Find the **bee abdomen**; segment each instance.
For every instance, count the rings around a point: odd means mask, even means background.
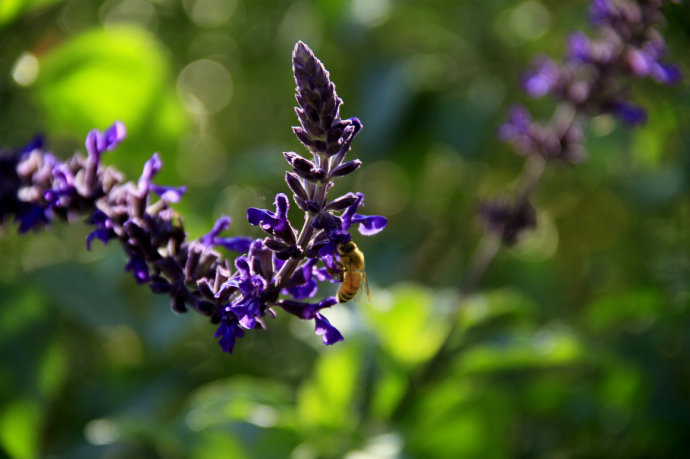
[[[340,303],[343,303],[349,301],[353,298],[356,293],[356,291],[352,292],[338,291],[338,293],[337,298]]]

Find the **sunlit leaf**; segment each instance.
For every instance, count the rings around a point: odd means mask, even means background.
[[[164,129],[172,124],[179,128],[180,111],[179,104],[171,104],[169,100],[172,96],[168,61],[161,46],[153,35],[139,27],[121,25],[110,27],[106,30],[95,29],[72,38],[39,57],[41,69],[36,85],[36,95],[43,108],[51,129],[73,133],[84,133],[95,127],[103,129],[116,120],[124,121],[132,137],[146,128],[150,129],[152,121]]]
[[[299,424],[314,447],[329,456],[340,454],[347,444],[348,435],[352,435],[358,418],[357,401],[362,395],[361,385],[357,384],[361,377],[361,361],[363,357],[360,347],[350,340],[347,346],[334,347],[323,353],[317,362],[312,379],[303,384],[299,391],[297,403],[297,412]]]
[[[232,457],[232,458],[243,459],[251,457],[242,446],[241,441],[234,435],[226,431],[215,430],[213,431],[204,432],[191,447],[192,456],[201,459],[222,459]]]
[[[221,380],[213,382],[201,387],[191,395],[189,403],[189,413],[186,420],[192,430],[202,430],[213,425],[225,425],[230,422],[239,421],[257,425],[261,427],[269,427],[277,425],[288,425],[293,422],[289,408],[291,404],[287,387],[277,381],[242,378],[236,378],[229,380]]]
[[[465,331],[478,326],[484,325],[493,321],[510,317],[518,319],[525,317],[530,317],[534,315],[534,304],[527,298],[517,290],[509,289],[501,289],[492,291],[484,292],[474,295],[460,305],[459,323],[460,329]]]
[[[366,307],[365,313],[371,322],[372,331],[377,335],[384,350],[390,353],[393,358],[400,362],[408,365],[421,362],[433,355],[445,338],[445,334],[449,327],[443,310],[454,304],[454,296],[435,293],[430,289],[410,284],[401,284],[390,290],[390,296],[380,295]]]
[[[466,374],[499,372],[524,369],[524,370],[554,367],[583,363],[584,348],[578,337],[565,327],[554,325],[536,329],[530,328],[504,332],[485,343],[471,347],[460,354],[456,362],[456,368],[461,372]]]
[[[414,453],[412,457],[471,457],[494,458],[506,457],[508,432],[505,402],[497,391],[489,391],[481,385],[453,379],[448,379],[420,395],[421,400],[408,420],[409,430],[405,436],[407,449]]]
[[[0,443],[6,452],[13,458],[17,459],[32,458],[37,457],[40,419],[39,408],[35,401],[27,400],[17,400],[11,404],[4,407],[0,415]]]
[[[390,365],[386,365],[385,362],[380,362],[377,367],[375,384],[372,397],[372,415],[380,419],[386,419],[395,409],[409,382],[409,375],[403,371]]]
[[[62,1],[63,0],[2,0],[0,3],[0,27],[10,22],[22,14],[35,10],[48,5]]]

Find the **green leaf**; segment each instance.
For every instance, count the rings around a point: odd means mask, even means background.
[[[634,290],[619,292],[600,297],[588,306],[585,316],[585,320],[591,330],[599,333],[609,331],[614,328],[624,326],[640,329],[650,326],[661,313],[665,304],[664,295],[656,289],[639,288]]]
[[[95,29],[74,37],[40,57],[40,70],[34,94],[47,120],[47,130],[64,133],[71,137],[84,135],[92,128],[104,129],[116,120],[124,122],[128,130],[128,140],[118,149],[125,153],[116,155],[115,164],[124,156],[130,166],[149,157],[153,151],[173,150],[174,139],[186,124],[187,119],[173,89],[169,63],[164,49],[155,36],[136,26],[118,25],[105,30]]]
[[[0,27],[4,26],[23,14],[48,5],[62,1],[63,0],[2,0],[0,3]]]
[[[536,329],[529,328],[506,331],[485,344],[474,346],[463,352],[456,362],[456,369],[462,374],[475,374],[565,366],[582,363],[585,356],[584,348],[577,336],[568,328],[555,324]]]
[[[509,318],[533,317],[535,308],[533,303],[521,293],[517,290],[506,288],[474,295],[463,303],[460,307],[459,322],[459,327],[461,331],[466,331],[474,327],[482,326],[497,320]]]
[[[509,412],[506,403],[500,392],[487,390],[483,384],[477,384],[452,378],[444,381],[433,388],[423,393],[420,401],[410,419],[409,430],[406,435],[406,448],[412,452],[412,457],[430,457],[449,458],[453,457],[490,458],[507,457],[509,426],[507,416]]]
[[[378,337],[381,343],[381,347],[397,361],[405,365],[413,365],[422,362],[431,357],[442,343],[449,327],[443,312],[456,302],[455,296],[439,293],[432,293],[432,290],[414,284],[400,284],[391,289],[390,296],[380,295],[366,307],[365,313],[371,323],[371,329]]]
[[[36,402],[31,400],[24,399],[22,400],[17,400],[8,406],[3,407],[2,415],[0,413],[0,441],[6,453],[11,457],[17,459],[38,457],[38,437],[40,430],[40,420],[39,409]]]
[[[250,378],[235,378],[230,380],[215,381],[200,388],[191,395],[189,403],[189,413],[187,417],[187,422],[193,430],[202,430],[208,427],[222,425],[238,421],[245,422],[264,427],[279,425],[288,425],[292,424],[291,399],[287,388],[277,381],[265,380]]]

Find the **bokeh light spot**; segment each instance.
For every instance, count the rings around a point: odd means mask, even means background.
[[[198,26],[208,28],[220,26],[229,20],[235,10],[237,4],[237,0],[185,0],[183,3],[185,10],[192,21]]]
[[[30,86],[36,79],[39,73],[40,68],[38,59],[32,53],[24,52],[18,58],[14,65],[11,73],[13,78],[16,83],[22,86]]]
[[[518,5],[514,8],[504,12],[496,18],[495,29],[496,33],[502,38],[507,45],[514,46],[518,46],[526,42],[540,37],[546,33],[550,25],[550,15],[548,11],[541,3],[534,1],[528,1]]]
[[[208,59],[201,59],[187,65],[178,76],[177,87],[178,95],[189,111],[201,115],[206,115],[218,112],[226,106],[230,100],[233,90],[232,80],[228,71],[218,62]]]
[[[88,442],[93,445],[106,445],[114,443],[120,436],[119,430],[115,423],[111,420],[103,418],[90,421],[84,428],[84,435],[87,441]]]
[[[130,23],[139,25],[145,28],[156,30],[158,17],[156,11],[150,2],[141,0],[110,0],[103,3],[99,11],[99,16],[106,27],[119,23]]]
[[[355,20],[364,25],[370,27],[374,27],[379,25],[386,21],[389,17],[391,12],[391,4],[390,0],[353,0],[351,7],[352,13]]]

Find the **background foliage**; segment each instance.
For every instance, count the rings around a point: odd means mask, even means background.
[[[567,33],[586,26],[586,0],[549,2],[496,0],[491,2],[359,0],[278,1],[260,0],[3,0],[0,4],[0,143],[18,148],[40,131],[53,151],[64,158],[79,148],[87,131],[121,119],[128,126],[128,141],[104,159],[135,178],[151,152],[160,151],[165,164],[159,183],[190,186],[179,208],[192,239],[206,232],[221,213],[234,217],[231,233],[259,236],[243,219],[247,206],[266,207],[285,186],[282,152],[301,149],[289,128],[296,123],[289,55],[296,40],[305,40],[325,63],[344,101],[343,116],[360,116],[366,128],[354,143],[354,154],[365,162],[363,169],[338,185],[366,193],[366,213],[389,216],[389,226],[379,237],[357,240],[366,254],[374,301],[336,307],[327,314],[347,340],[326,349],[308,325],[282,314],[266,330],[243,337],[232,356],[221,353],[203,316],[171,314],[165,299],[138,287],[123,270],[125,258],[116,245],[84,250],[85,225],[64,225],[22,238],[7,228],[0,239],[0,451],[9,457],[134,458],[295,457],[673,457],[687,452],[690,420],[690,94],[687,83],[673,90],[648,83],[636,84],[636,100],[649,109],[649,124],[632,132],[605,115],[594,119],[588,131],[589,159],[583,165],[550,168],[534,197],[540,227],[514,248],[502,252],[484,280],[482,291],[461,306],[459,351],[401,406],[406,384],[435,353],[450,326],[446,316],[458,299],[457,287],[481,232],[474,216],[478,198],[505,192],[524,162],[493,136],[509,103],[523,100],[515,80],[536,52],[561,57]],[[690,75],[690,10],[687,4],[667,7],[669,55]],[[535,112],[549,113],[550,101],[527,102]]]

